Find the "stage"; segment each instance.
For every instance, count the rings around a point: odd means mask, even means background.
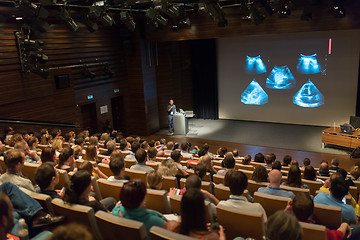
[[[346,155],[349,155],[349,150],[345,149],[329,147],[322,148],[322,130],[328,127],[318,126],[310,126],[287,124],[273,123],[257,122],[234,120],[215,120],[193,119],[189,119],[189,131],[187,135],[174,135],[192,138],[206,139],[218,141],[223,141],[242,144],[267,147],[312,152]],[[167,135],[168,133],[168,129],[163,129],[156,134]]]

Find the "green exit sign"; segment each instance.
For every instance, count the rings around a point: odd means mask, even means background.
[[[114,93],[119,93],[119,89],[114,89]]]

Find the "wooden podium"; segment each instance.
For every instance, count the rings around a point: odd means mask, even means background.
[[[341,133],[341,131],[340,127],[332,127],[326,129],[322,131],[322,144],[330,144],[344,147],[348,148],[352,148],[352,149],[357,147],[360,146],[360,136],[358,135],[360,132],[356,131],[353,132],[353,134]]]

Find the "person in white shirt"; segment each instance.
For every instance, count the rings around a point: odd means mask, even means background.
[[[125,172],[125,166],[124,161],[122,157],[111,158],[109,165],[110,169],[113,174],[113,176],[110,176],[107,180],[107,181],[114,182],[118,182],[123,183],[128,182],[128,179],[126,179]]]
[[[147,166],[145,164],[147,156],[147,154],[145,150],[141,148],[136,151],[135,157],[137,161],[137,164],[131,166],[130,169],[132,170],[143,171],[148,173],[154,171],[153,167]]]
[[[192,160],[193,159],[193,155],[190,153],[189,152],[189,146],[188,142],[184,142],[182,143],[181,144],[181,154],[184,158]]]
[[[125,160],[134,160],[136,161],[135,155],[136,151],[140,148],[140,143],[138,141],[134,141],[131,146],[132,153],[131,151],[130,154],[125,157]]]
[[[234,210],[238,209],[240,210],[244,210],[248,211],[252,213],[257,213],[262,215],[262,219],[264,223],[267,221],[267,216],[265,211],[263,207],[258,203],[254,203],[248,202],[247,198],[242,195],[245,189],[247,188],[248,182],[246,175],[243,172],[239,171],[235,171],[230,174],[229,179],[229,186],[231,193],[231,194],[228,200],[223,200],[219,202],[217,206],[224,206],[233,208]]]

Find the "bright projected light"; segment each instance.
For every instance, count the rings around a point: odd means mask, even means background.
[[[320,66],[316,57],[317,57],[317,54],[315,54],[308,56],[301,54],[300,55],[299,62],[297,66],[297,71],[302,74],[315,74],[320,72],[321,71]]]
[[[305,107],[310,108],[318,107],[324,104],[324,98],[322,94],[314,84],[309,80],[307,81],[293,97],[293,103],[301,107]]]
[[[281,67],[275,66],[272,70],[269,76],[267,77],[266,82],[266,87],[272,89],[290,89],[295,87],[296,83],[295,79],[292,74],[289,68],[286,65]]]
[[[256,57],[251,57],[247,56],[246,59],[246,72],[249,74],[258,75],[256,74],[261,74],[266,72],[266,67],[261,58],[260,55]]]
[[[256,105],[262,105],[267,103],[268,101],[268,96],[267,94],[255,79],[248,85],[248,86],[242,94],[241,97],[241,102],[245,103],[243,104]]]

